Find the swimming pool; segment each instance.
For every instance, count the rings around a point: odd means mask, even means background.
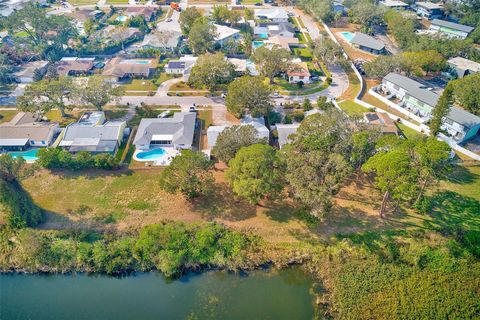
[[[166,150],[162,148],[156,148],[151,150],[147,151],[138,152],[136,155],[136,158],[141,161],[152,161],[160,159],[167,154]]]
[[[341,35],[349,42],[351,42],[354,36],[354,33],[350,32],[341,32]]]
[[[264,42],[262,41],[253,41],[252,43],[253,49],[256,49],[264,45]]]
[[[9,153],[13,158],[22,157],[25,161],[30,162],[36,161],[38,159],[37,154],[39,150],[40,149],[30,149],[32,150],[17,152],[9,152]]]
[[[127,16],[121,15],[123,16],[119,16],[115,19],[120,22],[124,22],[127,21]]]

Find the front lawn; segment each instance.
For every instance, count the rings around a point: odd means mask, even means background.
[[[124,85],[125,90],[128,91],[148,91],[146,92],[152,91],[156,91],[158,87],[154,82],[150,80],[132,79],[130,83]]]
[[[371,111],[369,109],[349,100],[346,100],[339,104],[340,108],[348,115],[351,116],[363,117],[363,113]]]
[[[13,117],[19,112],[16,110],[0,110],[0,123],[8,122],[13,119]]]

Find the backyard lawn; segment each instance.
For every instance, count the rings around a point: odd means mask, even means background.
[[[363,113],[370,111],[369,109],[352,101],[348,100],[341,102],[339,105],[342,110],[350,116],[354,116],[363,117]]]
[[[80,116],[85,110],[77,109],[73,109],[75,110],[66,110],[66,117],[62,118],[59,110],[51,110],[45,113],[45,117],[50,121],[55,122],[57,122],[63,127],[69,124],[77,121]]]
[[[19,112],[16,110],[0,110],[0,123],[7,122],[13,119],[13,117]]]
[[[401,123],[399,123],[397,122],[396,124],[399,129],[407,139],[411,139],[418,138],[424,136],[423,134]]]

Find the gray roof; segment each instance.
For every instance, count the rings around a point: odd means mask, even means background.
[[[438,19],[434,19],[431,23],[433,25],[435,25],[461,31],[468,33],[472,32],[475,29],[472,27],[448,21]]]
[[[107,122],[102,125],[91,126],[83,125],[75,123],[70,125],[65,128],[64,138],[61,140],[66,141],[77,141],[76,145],[77,144],[82,144],[88,141],[85,139],[99,139],[100,141],[111,140],[117,141],[123,130],[125,122]]]
[[[268,28],[264,26],[257,26],[255,27],[254,28],[254,34],[268,34],[269,32]]]
[[[415,5],[418,6],[431,10],[432,9],[443,9],[443,7],[440,3],[426,2],[416,2]]]
[[[136,145],[144,145],[150,143],[154,135],[173,135],[172,144],[177,145],[183,144],[184,145],[190,145],[193,143],[193,139],[195,127],[196,113],[192,112],[175,112],[172,118],[146,118],[141,120],[138,130],[133,143]]]
[[[390,73],[383,79],[397,85],[407,91],[409,95],[419,100],[428,105],[434,107],[438,103],[439,95],[429,90],[422,84],[414,80],[396,73]]]
[[[351,43],[356,44],[376,50],[381,50],[385,47],[383,43],[368,35],[363,33],[358,32],[357,31],[351,41]]]
[[[167,68],[170,69],[181,69],[185,68],[185,62],[183,61],[170,61],[168,64]]]
[[[172,49],[177,47],[180,41],[182,34],[176,31],[160,31],[162,32],[157,32],[149,34],[145,36],[143,41],[139,46],[145,46],[157,48],[161,48]]]
[[[463,109],[456,107],[452,106],[449,113],[446,117],[447,118],[453,120],[453,121],[462,125],[465,127],[470,128],[476,125],[480,124],[480,117],[473,114]]]
[[[30,113],[19,112],[10,122],[4,123],[0,125],[0,138],[3,140],[21,140],[46,141],[52,136],[56,128],[58,128],[58,123],[50,122],[37,122],[35,116]],[[1,143],[7,143],[6,141]]]
[[[278,142],[281,149],[285,144],[290,143],[290,139],[288,137],[296,132],[300,125],[298,124],[277,124],[276,127],[278,135]]]

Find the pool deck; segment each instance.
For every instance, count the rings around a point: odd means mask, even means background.
[[[151,151],[152,150],[156,148],[154,148],[147,150],[140,150],[136,149],[134,153],[133,158],[135,161],[141,162],[145,162],[145,163],[149,162],[153,163],[154,166],[169,166],[173,158],[180,154],[180,151],[176,150],[175,148],[169,147],[158,147],[163,149],[166,153],[162,155],[155,159],[141,159],[137,157],[138,153]]]

